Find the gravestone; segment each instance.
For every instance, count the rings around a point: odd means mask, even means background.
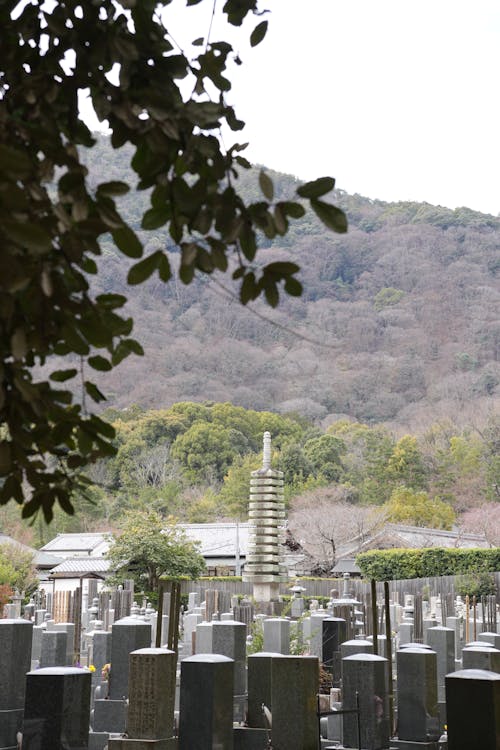
[[[112,628],[111,651],[111,669],[109,675],[109,698],[95,699],[92,720],[92,730],[97,733],[109,732],[114,733],[121,733],[125,731],[126,721],[126,700],[128,696],[129,678],[129,656],[132,651],[150,647],[151,639],[151,625],[138,618],[132,617],[126,617],[114,623]]]
[[[196,653],[213,653],[213,627],[212,622],[201,622],[196,627]]]
[[[342,660],[343,683],[343,709],[356,710],[356,695],[358,693],[361,716],[361,747],[367,750],[386,750],[389,746],[389,719],[386,675],[388,662],[384,657],[373,654],[358,654],[347,657]],[[358,734],[356,714],[346,714],[343,718],[343,743],[345,747],[358,747]]]
[[[318,734],[318,722],[316,714],[316,696],[319,680],[319,660],[313,656],[283,656],[275,658],[271,657],[271,707],[272,715],[271,744],[274,750],[317,750]]]
[[[353,639],[341,643],[340,648],[341,669],[342,667],[342,660],[348,656],[364,653],[373,653],[373,641],[361,639]]]
[[[481,646],[468,646],[463,649],[462,654],[463,670],[470,669],[483,670],[500,673],[500,651],[490,646],[485,645]]]
[[[280,653],[285,655],[290,653],[290,621],[284,618],[268,618],[263,621],[263,649],[265,652]]]
[[[272,713],[272,665],[274,660],[283,656],[282,654],[265,652],[259,652],[248,656],[248,712],[247,719],[249,727],[258,728],[267,728],[267,724],[264,716],[263,705]]]
[[[445,702],[445,675],[455,671],[455,630],[446,627],[438,626],[427,630],[427,644],[436,652],[437,656],[438,702]]]
[[[228,657],[217,654],[202,654],[189,657],[181,662],[180,712],[179,735],[179,750],[233,750],[233,677],[234,662]]]
[[[398,736],[399,740],[423,743],[435,742],[440,737],[440,729],[438,705],[437,664],[437,656],[435,652],[429,649],[406,648],[398,651],[396,655],[397,669],[397,678]]]
[[[0,748],[15,748],[17,744],[16,735],[21,730],[25,700],[25,676],[31,666],[32,623],[20,618],[12,619],[0,619]]]
[[[346,620],[342,618],[333,617],[323,618],[322,627],[322,660],[324,667],[332,676],[334,686],[338,686],[341,678],[340,669],[340,647],[343,642],[347,640],[347,627]]]
[[[177,747],[177,740],[173,740],[176,666],[176,655],[174,651],[158,648],[146,648],[130,653],[130,676],[129,701],[127,719],[127,738],[110,738],[108,742],[108,750],[140,750],[144,747],[159,750]]]
[[[486,645],[487,643],[495,648],[500,650],[500,633],[490,632],[485,631],[478,634],[478,641],[484,641]]]
[[[246,627],[244,623],[239,623],[235,621],[216,621],[212,623],[212,638],[213,636],[212,648],[214,654],[220,654],[232,659],[234,662],[234,695],[243,695],[246,691]]]
[[[69,666],[73,666],[74,662],[74,656],[75,624],[71,622],[55,622],[52,624],[47,626],[47,631],[56,631],[65,632],[67,635],[66,649],[67,647],[65,665]],[[50,666],[49,664],[44,666]]]
[[[23,727],[23,750],[85,750],[88,746],[91,675],[87,670],[71,667],[51,667],[29,672],[26,677],[26,694]]]
[[[41,636],[40,668],[62,666],[67,666],[67,644],[68,636],[66,632],[46,629]]]
[[[446,694],[448,725],[448,750],[498,750],[500,733],[500,675],[486,670],[464,669],[446,676]]]
[[[398,631],[399,646],[403,645],[403,644],[412,642],[414,637],[414,627],[412,622],[403,621],[399,624],[397,633]]]

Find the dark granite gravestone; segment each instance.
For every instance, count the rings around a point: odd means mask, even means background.
[[[233,750],[233,679],[234,663],[232,659],[218,654],[202,654],[189,657],[181,662],[180,714],[179,737],[179,750]]]
[[[23,750],[87,750],[88,745],[91,673],[84,669],[68,667],[53,667],[40,669],[28,673],[26,677],[26,694],[23,727]]]
[[[0,619],[0,748],[15,748],[17,744],[16,736],[22,725],[25,697],[26,674],[30,669],[31,663],[32,623],[20,618]]]
[[[347,657],[342,660],[343,684],[343,709],[356,709],[356,693],[358,694],[361,717],[361,747],[367,750],[386,750],[389,746],[389,719],[386,672],[388,663],[386,658],[373,654],[360,654]],[[358,747],[357,718],[355,714],[346,714],[343,718],[343,745],[352,748]]]
[[[338,685],[341,677],[340,672],[340,647],[343,642],[347,640],[347,625],[345,619],[333,617],[323,618],[322,627],[322,661],[325,668],[329,671],[333,678],[333,684]]]
[[[397,677],[398,735],[399,739],[421,743],[436,741],[440,735],[438,704],[437,656],[434,651],[427,649],[414,649],[406,648],[398,651],[396,655],[397,667]]]
[[[313,656],[283,656],[272,659],[271,670],[271,696],[272,718],[271,743],[273,750],[317,750],[318,730],[316,697],[319,681],[319,659]]]
[[[500,675],[486,670],[466,669],[447,675],[445,679],[448,726],[448,750],[499,750],[500,744]]]
[[[260,652],[248,656],[248,712],[247,719],[249,727],[258,728],[267,728],[268,724],[265,719],[263,705],[272,713],[272,668],[273,660],[282,656],[281,654],[266,652]]]

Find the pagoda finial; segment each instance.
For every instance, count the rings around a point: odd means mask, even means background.
[[[263,460],[262,469],[268,471],[271,467],[271,435],[269,431],[265,431],[263,437]]]

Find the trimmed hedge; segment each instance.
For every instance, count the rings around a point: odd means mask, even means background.
[[[471,549],[441,548],[375,550],[361,553],[356,557],[356,563],[362,571],[363,577],[380,581],[446,576],[500,571],[500,547],[488,549]]]

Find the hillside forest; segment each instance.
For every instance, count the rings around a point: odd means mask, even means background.
[[[144,357],[129,357],[111,373],[95,380],[108,398],[102,415],[115,425],[117,456],[101,461],[89,470],[92,483],[86,496],[75,498],[75,517],[58,512],[49,528],[39,518],[29,529],[21,526],[15,506],[1,509],[0,528],[30,543],[43,544],[58,531],[117,529],[125,510],[151,508],[189,522],[245,518],[250,471],[259,467],[263,430],[272,432],[275,467],[284,471],[290,524],[317,508],[349,505],[353,522],[357,508],[365,524],[367,517],[448,528],[457,524],[471,531],[487,530],[493,544],[500,541],[498,525],[492,518],[500,506],[500,422],[498,411],[500,384],[500,219],[463,208],[454,210],[418,203],[387,203],[337,191],[335,198],[349,218],[349,233],[333,236],[310,214],[294,223],[286,237],[266,241],[262,261],[291,260],[301,266],[302,297],[282,297],[275,311],[256,301],[242,307],[228,273],[196,278],[187,286],[175,276],[166,284],[155,278],[135,288],[127,285],[128,260],[116,251],[110,237],[103,240],[98,274],[91,279],[93,294],[116,293],[129,297],[125,310],[134,320],[134,334],[145,350]],[[87,155],[90,181],[130,179],[126,148],[114,153],[105,135]],[[178,267],[178,253],[161,231],[143,232],[139,223],[146,197],[133,191],[120,199],[122,214],[144,240],[147,252],[167,247],[172,268]],[[277,198],[290,192],[296,178],[268,170]],[[250,199],[258,199],[258,168],[241,177],[240,189]],[[353,525],[341,532],[348,538]]]

